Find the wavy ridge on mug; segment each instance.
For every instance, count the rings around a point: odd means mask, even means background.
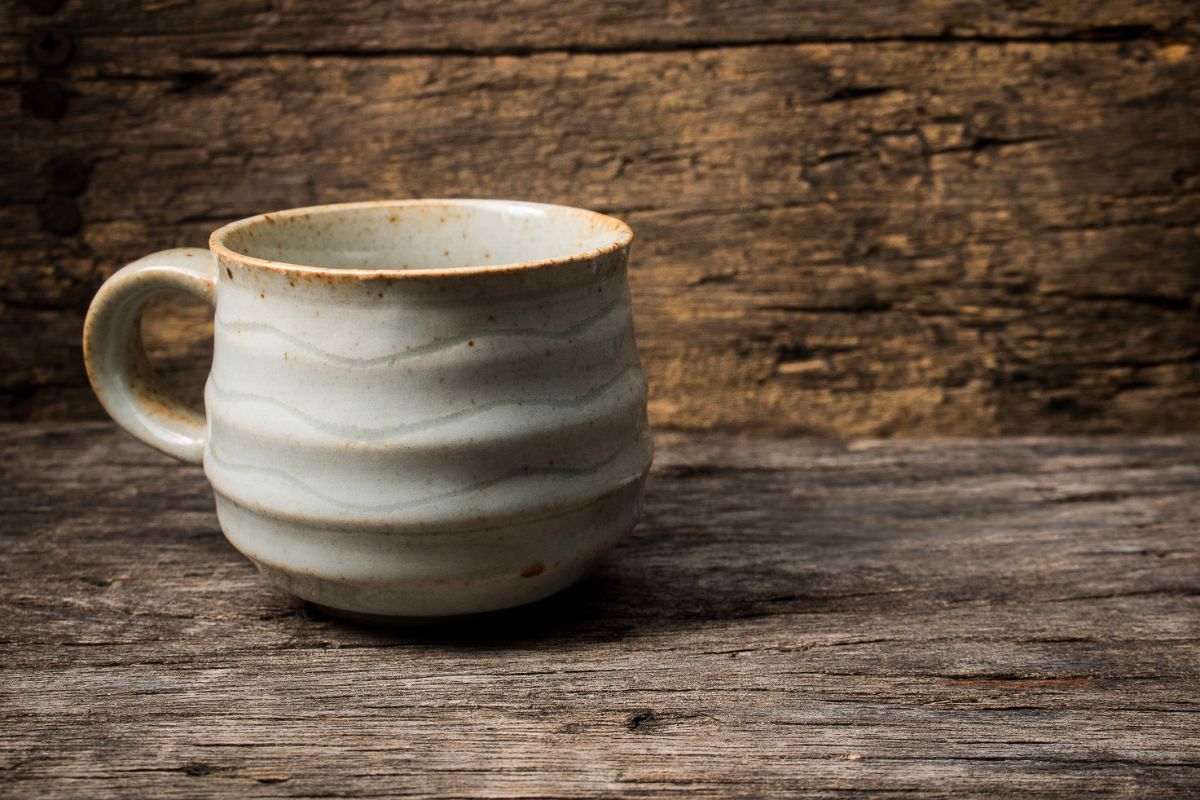
[[[390,512],[414,509],[440,501],[451,500],[521,478],[565,478],[591,476],[594,480],[595,474],[618,461],[621,456],[633,453],[631,445],[644,444],[644,436],[640,432],[638,437],[621,445],[597,462],[577,467],[524,467],[510,471],[501,475],[459,487],[449,491],[412,499],[379,504],[370,504],[340,499],[320,490],[288,472],[274,467],[226,461],[211,445],[206,453],[206,460],[210,459],[223,469],[265,475],[283,480],[295,487],[334,506],[360,512]],[[639,463],[637,471],[630,476],[630,480],[638,478],[645,466]],[[622,485],[619,480],[616,487],[605,487],[606,492]]]
[[[551,340],[569,340],[585,332],[625,305],[625,300],[617,299],[608,304],[598,312],[576,323],[557,330],[521,327],[484,329],[480,331],[436,340],[382,356],[366,357],[356,357],[328,351],[307,340],[266,323],[224,319],[220,314],[215,319],[215,325],[221,330],[236,333],[255,333],[277,337],[295,347],[339,365],[357,368],[369,368],[391,365],[410,358],[414,358],[465,344],[469,342],[501,337],[546,339]]]
[[[581,410],[603,397],[632,373],[637,379],[636,387],[639,395],[645,395],[646,385],[638,364],[632,363],[625,366],[609,379],[584,393],[571,397],[536,398],[521,400],[496,400],[415,422],[379,427],[367,427],[327,420],[308,413],[282,400],[258,393],[232,391],[222,388],[213,375],[208,382],[213,398],[221,403],[256,403],[267,404],[303,422],[320,432],[357,441],[377,441],[388,437],[429,431],[453,422],[467,419],[502,408],[516,407],[555,408]],[[221,406],[211,404],[217,412]]]

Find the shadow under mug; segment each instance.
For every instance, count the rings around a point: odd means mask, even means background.
[[[96,293],[85,324],[84,351],[90,381],[106,410],[135,437],[181,460],[204,464],[224,534],[276,585],[310,602],[340,611],[391,616],[435,616],[489,611],[538,600],[578,580],[636,523],[653,448],[646,417],[647,388],[634,341],[626,262],[632,231],[620,220],[576,208],[499,200],[415,200],[328,205],[260,215],[232,223],[212,233],[209,250],[186,248],[158,252],[122,268]],[[140,315],[151,297],[176,290],[196,295],[215,308],[214,355],[202,411],[185,407],[165,391],[150,367],[140,338]]]

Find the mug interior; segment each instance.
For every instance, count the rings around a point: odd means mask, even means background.
[[[438,270],[527,265],[598,255],[629,241],[632,235],[627,225],[613,218],[578,208],[508,201],[470,200],[432,200],[342,204],[298,209],[261,215],[227,225],[213,234],[212,244],[246,257],[294,266],[328,269],[387,270]]]

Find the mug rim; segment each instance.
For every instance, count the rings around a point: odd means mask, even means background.
[[[463,277],[481,275],[523,272],[593,260],[628,247],[633,239],[633,230],[620,219],[591,210],[573,206],[494,198],[414,198],[408,199],[346,202],[299,207],[259,214],[234,221],[217,228],[209,237],[209,247],[213,254],[246,265],[277,272],[364,279],[384,277],[397,278]],[[518,206],[580,215],[619,234],[617,240],[609,244],[565,256],[489,265],[474,265],[463,267],[423,269],[401,268],[370,269],[315,266],[267,259],[240,252],[225,244],[227,237],[239,230],[275,220],[340,210],[407,207],[413,206],[448,206],[500,208]]]

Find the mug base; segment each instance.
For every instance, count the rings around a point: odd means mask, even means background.
[[[535,583],[526,578],[522,584],[510,579],[451,583],[432,589],[428,586],[378,586],[362,587],[290,573],[256,562],[256,566],[272,585],[335,617],[358,623],[391,627],[437,623],[486,614],[540,601],[567,588],[588,575],[603,553],[580,564],[567,565],[567,569],[558,569]]]
[[[242,505],[217,491],[217,515],[226,537],[275,586],[303,600],[336,612],[387,618],[432,618],[484,613],[532,603],[559,592],[584,577],[608,550],[633,529],[639,517],[645,477],[641,477],[579,507],[539,519],[442,531],[411,531],[402,527],[341,529],[326,527],[319,523],[281,518]]]

